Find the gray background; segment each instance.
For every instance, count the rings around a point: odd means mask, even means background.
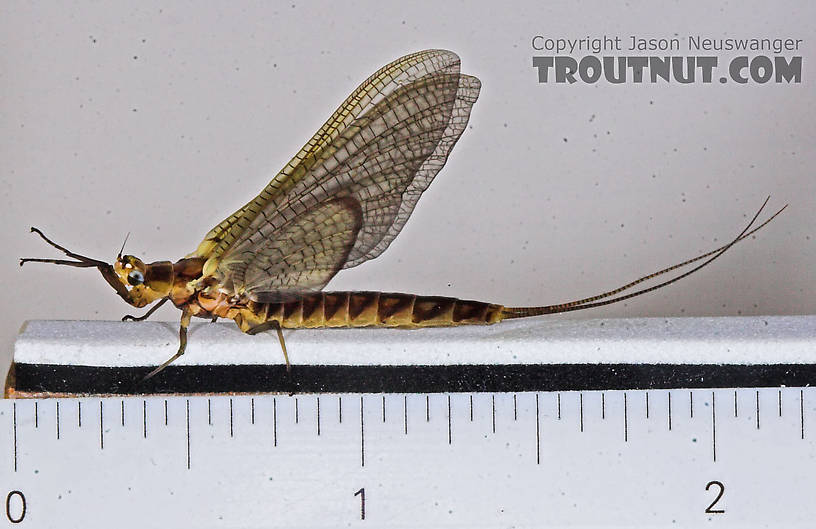
[[[377,1],[317,5],[298,2],[225,4],[142,2],[138,7],[82,1],[64,5],[5,2],[0,15],[0,172],[2,176],[0,349],[7,362],[15,334],[25,319],[117,319],[130,311],[96,272],[34,264],[20,270],[17,258],[56,256],[27,229],[34,224],[67,247],[90,256],[112,261],[127,231],[132,232],[126,251],[150,260],[176,259],[193,250],[211,227],[254,196],[358,83],[380,66],[405,53],[435,46],[455,50],[462,58],[464,72],[480,77],[484,87],[465,134],[397,240],[380,258],[340,274],[328,288],[398,291],[459,296],[507,304],[548,304],[590,295],[714,247],[737,233],[768,193],[774,209],[789,201],[790,209],[755,240],[738,246],[709,269],[672,287],[627,303],[566,317],[814,313],[814,263],[816,96],[813,79],[816,8],[811,2],[684,3],[659,6],[652,2],[526,3],[500,7],[495,3],[417,2],[389,6]],[[803,82],[799,85],[539,85],[532,64],[531,36],[574,37],[609,35],[747,37],[803,38]],[[178,312],[167,306],[156,316],[176,321]],[[721,64],[734,54],[721,53]]]

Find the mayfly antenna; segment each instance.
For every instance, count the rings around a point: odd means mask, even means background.
[[[117,260],[121,260],[124,249],[125,246],[130,234],[130,232],[128,232],[124,240],[121,248],[117,255]]]

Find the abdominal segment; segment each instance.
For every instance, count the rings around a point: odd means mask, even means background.
[[[496,323],[502,319],[502,306],[488,303],[446,297],[424,296],[396,293],[364,292],[316,292],[303,294],[296,299],[284,302],[262,303],[251,301],[239,306],[224,304],[199,298],[198,306],[211,315],[235,320],[242,331],[252,334],[271,328],[276,321],[284,328],[361,327],[377,326],[382,327],[412,328]]]

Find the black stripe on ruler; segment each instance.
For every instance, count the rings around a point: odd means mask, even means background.
[[[734,365],[658,364],[565,364],[499,365],[399,366],[347,366],[295,365],[290,376],[283,365],[170,366],[159,375],[145,382],[139,381],[149,368],[132,368],[30,364],[16,364],[16,390],[24,392],[103,394],[188,393],[211,392],[347,392],[351,393],[464,392],[490,392],[647,389],[806,386],[816,384],[816,364]]]

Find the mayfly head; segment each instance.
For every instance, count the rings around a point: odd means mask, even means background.
[[[173,270],[172,263],[164,262],[146,264],[137,258],[129,255],[123,256],[119,255],[113,265],[72,252],[48,239],[39,229],[32,227],[31,231],[37,234],[50,245],[75,260],[55,259],[26,258],[20,259],[20,265],[30,262],[40,262],[84,268],[97,268],[105,279],[114,289],[120,297],[130,304],[136,307],[142,307],[159,299],[167,296],[171,289],[173,280]]]
[[[138,258],[131,255],[119,255],[112,267],[118,281],[128,294],[127,298],[115,287],[122,297],[136,307],[143,307],[157,300],[168,296],[173,284],[173,265],[169,262],[161,262],[146,264]]]

